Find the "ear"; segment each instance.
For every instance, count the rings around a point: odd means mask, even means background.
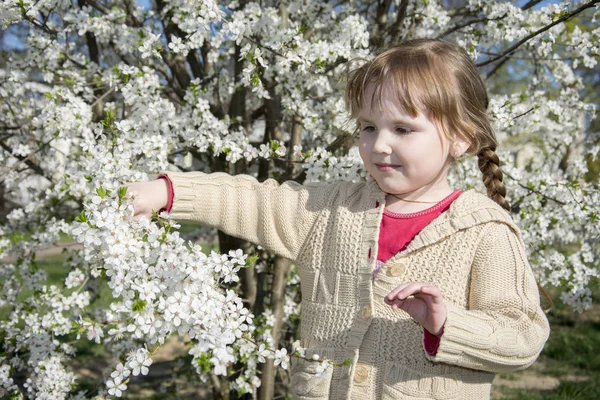
[[[468,151],[468,150],[470,146],[470,142],[459,136],[458,136],[456,137],[455,137],[451,145],[450,154],[454,159],[458,158]]]

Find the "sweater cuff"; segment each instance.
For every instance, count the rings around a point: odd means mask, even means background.
[[[173,203],[174,197],[174,193],[173,186],[172,182],[166,174],[162,174],[158,176],[158,179],[163,179],[167,181],[168,185],[168,202],[166,207],[162,208],[159,212],[159,215],[161,212],[165,212],[169,213],[171,211]]]
[[[444,332],[444,328],[442,328],[442,331],[439,337],[432,334],[426,329],[424,329],[424,347],[427,353],[432,356],[436,355],[440,342],[440,340]]]
[[[165,174],[171,183],[172,187],[173,197],[170,211],[170,216],[175,220],[194,220],[194,202],[198,202],[197,194],[194,190],[196,183],[207,175],[199,172],[167,172]]]
[[[444,333],[441,339],[435,355],[427,355],[427,358],[433,361],[454,364],[458,364],[463,357],[465,349],[469,349],[472,351],[487,351],[494,346],[495,340],[492,327],[484,315],[478,315],[451,304],[446,304],[447,312],[447,318],[444,327]]]

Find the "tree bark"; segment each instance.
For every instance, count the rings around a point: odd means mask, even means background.
[[[98,45],[94,34],[90,32],[86,32],[85,37],[91,62],[92,61],[100,67],[100,57]],[[92,111],[94,116],[94,121],[98,122],[103,119],[104,107],[104,102],[102,96],[104,93],[102,89],[94,88],[94,97],[99,100],[94,102]],[[86,3],[86,0],[78,0],[78,7],[83,8]]]
[[[370,43],[375,47],[378,48],[382,46],[384,42],[384,34],[388,20],[387,15],[391,4],[391,0],[379,0],[377,9],[377,13],[376,17],[375,24],[372,31]]]
[[[272,332],[273,344],[278,345],[281,333],[281,327],[283,316],[283,307],[285,300],[285,292],[287,276],[289,269],[290,261],[284,258],[279,257],[275,257],[274,262],[273,281],[271,285],[271,307],[275,318],[275,322]],[[268,143],[272,140],[282,140],[283,137],[280,125],[281,123],[281,97],[277,94],[274,86],[263,80],[263,84],[267,87],[271,98],[264,100],[265,108],[265,132],[263,143]],[[262,380],[261,385],[258,391],[258,399],[261,400],[273,399],[276,373],[276,369],[272,360],[267,360],[266,364],[262,364],[261,371]],[[269,176],[269,170],[272,164],[269,160],[261,160],[259,166],[259,179],[266,180]]]
[[[273,343],[277,348],[281,335],[281,330],[284,316],[285,294],[287,283],[287,278],[289,270],[291,264],[290,260],[280,257],[276,257],[274,263],[274,268],[271,295],[271,305],[273,313],[275,317],[275,323],[271,332],[273,339]],[[258,392],[258,400],[272,400],[275,396],[275,380],[277,368],[274,364],[273,360],[269,359],[261,368],[262,382]]]

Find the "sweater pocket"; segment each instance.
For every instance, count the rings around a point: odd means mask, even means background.
[[[459,399],[460,391],[459,382],[452,376],[437,374],[428,374],[409,367],[400,363],[389,363],[386,367],[385,371],[382,400],[394,400],[399,399],[422,400],[430,399],[441,400],[450,400]]]
[[[313,400],[318,399],[325,400],[329,398],[329,392],[331,384],[333,370],[333,366],[329,365],[324,371],[319,371],[318,368],[321,364],[317,361],[311,361],[296,357],[292,357],[291,362],[291,390],[296,400]]]

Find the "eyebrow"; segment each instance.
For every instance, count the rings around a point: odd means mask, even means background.
[[[415,121],[404,120],[400,119],[397,119],[392,121],[393,126],[394,125],[408,125],[413,126],[417,124]],[[358,123],[373,123],[372,121],[366,118],[360,117],[358,117],[357,120]]]

